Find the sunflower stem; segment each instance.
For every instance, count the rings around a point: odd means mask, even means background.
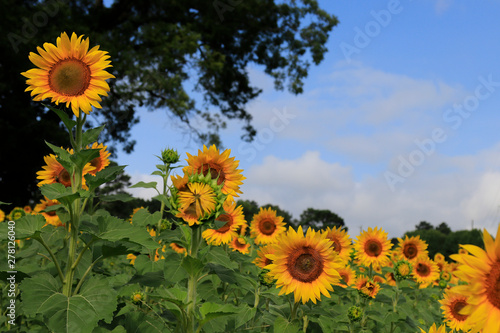
[[[196,307],[197,289],[198,272],[190,272],[188,279],[187,310],[187,324],[186,331],[189,333],[195,332],[196,324],[195,311]],[[197,253],[202,239],[201,234],[202,227],[195,225],[190,229],[192,230],[191,237],[190,252],[190,256],[197,259]]]
[[[296,319],[297,311],[297,310],[299,306],[299,302],[294,302],[291,313],[290,321],[292,321]]]

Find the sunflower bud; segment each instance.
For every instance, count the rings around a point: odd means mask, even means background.
[[[173,164],[177,163],[180,159],[180,156],[176,150],[172,149],[166,149],[161,151],[161,160],[166,164]]]
[[[166,229],[170,230],[172,226],[172,222],[166,219],[162,219],[161,222],[160,229],[163,230],[168,230]]]
[[[133,303],[137,304],[142,302],[143,300],[144,302],[145,297],[144,293],[141,291],[136,291],[131,295],[131,299]]]
[[[411,263],[405,260],[399,260],[394,266],[394,275],[396,279],[396,280],[400,281],[406,279],[410,277],[412,272],[412,267]]]
[[[261,284],[270,288],[271,287],[274,285],[274,278],[269,273],[270,271],[266,269],[263,269],[259,274],[259,281]]]
[[[357,306],[351,306],[348,310],[348,317],[351,322],[355,322],[361,320],[363,312],[361,308]]]

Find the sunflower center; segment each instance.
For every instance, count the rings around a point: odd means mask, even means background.
[[[232,220],[228,214],[221,214],[216,220],[216,221],[225,222],[225,224],[221,227],[215,230],[217,232],[223,234],[227,232],[230,228],[233,223],[232,224]]]
[[[349,284],[349,276],[346,272],[343,272],[339,273],[339,274],[343,282],[347,285]]]
[[[419,276],[425,277],[429,275],[430,275],[431,272],[429,266],[425,264],[421,263],[418,263],[416,268],[416,272],[417,272]]]
[[[276,229],[276,225],[273,220],[268,219],[264,219],[260,221],[259,225],[259,229],[262,234],[267,235],[272,235]]]
[[[71,177],[69,173],[66,169],[62,168],[59,172],[55,177],[56,182],[63,184],[66,188],[67,187],[71,186]]]
[[[406,244],[404,247],[403,252],[406,258],[411,259],[415,258],[416,257],[418,253],[418,249],[416,245],[409,243],[411,244]]]
[[[89,86],[91,77],[91,72],[89,66],[77,59],[64,59],[55,64],[53,68],[49,72],[49,85],[51,89],[61,95],[68,96],[79,96],[83,94]]]
[[[290,255],[287,261],[287,267],[290,274],[293,278],[299,281],[309,283],[314,281],[322,274],[324,266],[324,261],[319,252],[314,249],[310,247],[302,247]]]
[[[212,179],[217,179],[217,184],[220,185],[224,182],[225,178],[225,174],[224,172],[219,166],[215,165],[205,165],[205,164],[202,166],[202,170],[198,170],[200,171],[206,176],[209,172]]]
[[[92,171],[95,173],[101,170],[102,162],[102,161],[100,157],[95,157],[90,163],[91,167],[92,166],[96,168]]]
[[[240,249],[245,247],[246,243],[244,239],[239,237],[237,238],[236,239],[234,243],[235,247],[240,248]]]
[[[485,283],[487,292],[487,298],[490,303],[498,309],[500,309],[500,260],[498,260],[492,264],[490,272],[486,275],[486,279]]]
[[[375,240],[368,240],[365,244],[364,248],[365,252],[368,256],[374,257],[378,257],[381,254],[382,250],[382,245],[379,241]]]
[[[469,316],[461,314],[460,315],[460,311],[468,304],[462,299],[457,299],[459,300],[455,300],[450,306],[450,309],[451,313],[456,320],[459,321],[464,321]]]
[[[335,252],[340,253],[342,249],[342,247],[340,243],[337,239],[330,238],[330,240],[333,242],[332,247],[332,248]]]

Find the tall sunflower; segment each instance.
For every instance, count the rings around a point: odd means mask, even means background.
[[[99,149],[99,156],[90,161],[90,165],[94,167],[94,169],[88,172],[91,174],[94,175],[98,172],[102,170],[110,164],[110,159],[109,161],[110,153],[107,149],[107,146],[105,146],[101,143],[99,144],[97,142],[86,148],[91,149]]]
[[[415,260],[421,256],[428,256],[428,252],[427,250],[428,244],[424,240],[420,239],[420,236],[415,236],[411,237],[405,236],[406,239],[398,238],[398,246],[397,251],[401,257],[411,262]]]
[[[202,232],[202,237],[210,244],[217,245],[223,244],[227,244],[234,238],[238,236],[237,231],[245,222],[242,206],[237,206],[234,199],[227,199],[223,204],[224,213],[218,216],[215,220],[215,222],[220,221],[218,222],[224,223],[220,228],[216,229],[208,229]]]
[[[187,153],[188,157],[187,161],[188,165],[183,170],[186,174],[201,173],[205,175],[210,174],[212,179],[216,179],[219,186],[222,185],[222,193],[234,196],[238,196],[239,193],[242,193],[239,188],[245,178],[241,173],[242,169],[237,169],[239,162],[234,160],[234,157],[229,158],[230,150],[228,149],[221,154],[214,144],[208,149],[204,144],[203,151],[198,150],[198,155],[194,156]]]
[[[454,273],[459,279],[467,284],[454,287],[454,291],[460,294],[467,296],[467,304],[460,313],[469,316],[467,320],[472,327],[473,333],[480,329],[484,332],[493,333],[500,333],[500,224],[499,224],[495,240],[485,229],[483,233],[484,250],[477,246],[473,245],[460,245],[470,253],[468,254],[457,254],[449,256],[460,264]]]
[[[283,220],[283,217],[277,216],[277,212],[271,208],[262,208],[261,206],[259,213],[255,214],[251,222],[250,231],[252,237],[255,238],[255,244],[267,244],[276,242],[277,238],[281,234],[286,231]]]
[[[183,219],[191,226],[195,224],[200,224],[200,220],[211,214],[215,210],[216,202],[216,197],[212,188],[207,184],[195,182],[197,183],[187,183],[188,190],[179,192],[179,200],[180,204],[179,211],[176,216]]]
[[[31,52],[29,56],[30,61],[37,67],[20,74],[28,78],[26,91],[30,91],[34,101],[40,101],[49,97],[54,104],[65,103],[67,108],[71,107],[74,114],[78,117],[81,110],[88,115],[92,110],[92,106],[100,108],[101,95],[106,96],[110,89],[106,80],[115,77],[104,70],[111,66],[108,53],[99,49],[98,45],[89,50],[89,39],[83,39],[83,35],[78,37],[74,32],[71,36],[71,40],[64,31],[56,41],[56,45],[49,43],[44,43],[44,48],[37,47],[39,55]]]
[[[352,247],[352,242],[349,236],[346,231],[339,227],[333,227],[332,229],[328,228],[322,232],[326,233],[327,238],[331,240],[333,249],[338,255],[341,258],[347,263],[350,259],[350,255]]]
[[[338,283],[340,279],[338,271],[343,265],[343,261],[336,255],[331,246],[331,241],[327,239],[325,234],[316,232],[309,228],[305,235],[300,225],[297,231],[290,227],[289,230],[280,236],[278,241],[274,245],[274,254],[268,254],[265,256],[272,260],[272,264],[265,267],[271,271],[268,273],[276,279],[276,287],[281,289],[279,294],[288,294],[293,292],[295,301],[297,304],[301,299],[304,304],[310,300],[314,303],[321,298],[321,293],[325,296],[330,297],[329,291],[333,291],[332,285]]]
[[[425,287],[437,280],[440,276],[440,272],[439,268],[435,262],[431,259],[427,257],[421,257],[413,262],[413,270],[412,274],[416,282],[420,284],[420,287]]]
[[[245,238],[245,237],[238,236],[233,238],[229,244],[229,246],[233,251],[237,251],[242,253],[244,254],[248,254],[250,245],[246,239]]]
[[[380,283],[376,282],[364,275],[361,275],[357,277],[355,286],[358,291],[360,295],[366,298],[375,298],[378,293],[380,290]]]
[[[361,265],[367,266],[374,265],[374,266],[378,265],[382,267],[386,266],[389,261],[389,255],[392,244],[387,238],[387,233],[381,229],[369,227],[367,231],[362,231],[354,243],[354,248],[356,251],[356,257],[359,261]]]
[[[37,179],[41,180],[36,184],[40,187],[45,184],[60,183],[67,187],[71,187],[71,176],[67,170],[57,160],[55,155],[51,154],[43,157],[46,164],[41,170],[37,172]],[[86,189],[86,182],[83,176],[88,173],[95,169],[95,168],[88,163],[83,167],[82,178],[82,187]]]
[[[341,280],[335,284],[344,288],[354,285],[356,281],[356,274],[354,270],[348,265],[337,269],[337,270],[341,278]]]
[[[461,314],[461,310],[467,305],[467,296],[454,292],[453,289],[447,289],[445,293],[442,300],[439,300],[442,306],[444,321],[450,329],[457,330],[468,331],[469,327],[466,322],[468,315]]]
[[[60,204],[57,200],[50,200],[46,198],[42,199],[40,203],[35,206],[34,211],[36,213],[42,214],[46,220],[46,224],[50,224],[56,227],[63,226],[65,225],[63,224],[58,216],[55,211],[47,211],[46,213],[45,209],[52,206]]]
[[[257,257],[254,259],[253,263],[257,266],[263,269],[268,265],[272,263],[272,260],[267,257],[268,254],[273,254],[274,252],[274,248],[273,244],[269,244],[264,246],[257,250]]]

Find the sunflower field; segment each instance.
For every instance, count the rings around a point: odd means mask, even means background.
[[[483,234],[484,248],[465,244],[448,260],[439,253],[430,259],[426,242],[418,237],[400,238],[394,247],[385,231],[375,226],[353,235],[338,227],[319,230],[285,227],[285,221],[272,208],[263,208],[248,222],[235,199],[242,193],[240,187],[246,179],[231,151],[203,146],[196,155],[187,154],[185,160],[175,149],[166,149],[159,154],[154,174],[159,182],[139,182],[132,187],[155,188],[161,209],[152,213],[146,208],[137,208],[128,220],[117,218],[101,207],[106,202],[132,200],[128,195],[96,195],[98,187],[114,180],[125,167],[110,165],[108,147],[98,140],[103,126],[84,130],[87,116],[110,91],[106,80],[115,77],[105,70],[111,66],[110,56],[81,36],[62,33],[55,44],[46,43],[28,56],[35,68],[22,73],[34,101],[50,100],[46,107],[58,115],[68,132],[68,147],[60,147],[47,143],[52,150],[37,174],[39,188],[44,199],[33,208],[26,206],[0,210],[1,247],[6,258],[1,261],[0,332],[190,332],[268,332],[283,333],[306,332],[500,332],[500,227],[495,239],[485,230]]]

